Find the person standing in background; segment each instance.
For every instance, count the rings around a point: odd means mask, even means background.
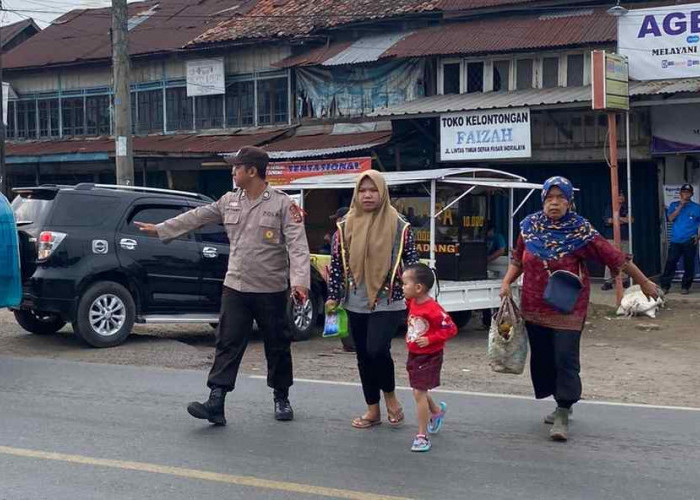
[[[672,202],[667,211],[667,221],[673,224],[672,228],[667,262],[664,273],[661,278],[661,287],[664,293],[668,293],[670,289],[672,280],[675,275],[678,261],[683,257],[684,267],[684,274],[681,286],[681,294],[688,294],[693,283],[695,271],[695,263],[698,253],[698,239],[700,228],[700,206],[691,200],[695,190],[691,184],[684,184],[680,190],[680,200]]]
[[[620,205],[620,210],[619,215],[620,219],[621,239],[621,246],[620,250],[625,254],[629,254],[629,222],[627,201],[624,192],[620,191],[619,195]],[[613,223],[612,214],[612,206],[608,204],[604,217],[604,228],[602,232],[604,237],[608,240],[608,242],[614,245]],[[614,283],[614,277],[611,272],[609,267],[605,267],[605,281],[601,290],[612,290]],[[623,281],[623,285],[626,289],[630,284],[629,276],[622,272]]]

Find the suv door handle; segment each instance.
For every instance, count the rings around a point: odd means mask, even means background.
[[[207,258],[216,258],[218,255],[218,250],[214,247],[204,247],[202,251],[203,256]]]
[[[132,239],[124,238],[123,237],[120,241],[120,246],[124,249],[128,250],[132,250],[136,249],[137,245],[137,241]]]

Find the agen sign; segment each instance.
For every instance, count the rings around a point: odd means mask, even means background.
[[[618,21],[618,52],[629,58],[629,77],[638,80],[651,80],[696,77],[700,76],[700,4],[688,4],[646,9],[635,9],[620,17]]]

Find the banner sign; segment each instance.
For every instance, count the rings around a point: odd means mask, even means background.
[[[628,62],[626,57],[604,51],[597,50],[592,52],[591,63],[592,97],[592,106],[594,110],[629,110]]]
[[[700,152],[700,104],[687,104],[683,105],[653,106],[651,110],[651,127],[652,137],[651,150],[652,154],[683,153],[691,153]]]
[[[652,80],[696,77],[700,76],[700,4],[675,5],[649,9],[633,9],[618,18],[618,52],[629,58],[629,77],[636,80]]]
[[[224,61],[223,57],[210,59],[189,60],[186,65],[187,71],[186,80],[188,97],[196,96],[215,95],[225,94],[225,84]]]
[[[508,158],[529,158],[531,154],[531,124],[529,108],[516,108],[505,110],[478,111],[440,115],[440,161],[450,161],[489,160]]]
[[[371,169],[372,158],[368,157],[362,157],[360,158],[305,161],[273,162],[268,165],[267,172],[267,179],[270,185],[285,185],[296,179],[323,175],[348,174],[359,173]]]

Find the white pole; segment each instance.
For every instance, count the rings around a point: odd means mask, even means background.
[[[631,178],[632,174],[631,163],[630,127],[630,114],[627,110],[626,117],[626,145],[627,167],[627,208],[629,240],[629,253],[633,255],[633,240],[632,229],[633,225],[632,220],[632,183]]]
[[[436,188],[436,180],[433,179],[431,182],[430,201],[430,267],[434,269],[436,262],[435,257],[436,235]]]
[[[514,189],[510,187],[509,192],[509,230],[508,234],[509,248],[509,255],[512,255],[512,251],[514,247],[514,194]]]

